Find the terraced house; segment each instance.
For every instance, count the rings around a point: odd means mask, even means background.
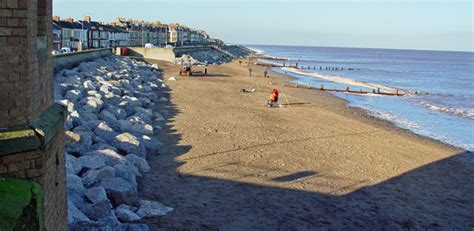
[[[100,23],[95,21],[91,21],[90,17],[86,16],[83,20],[78,22],[87,30],[87,36],[88,40],[87,47],[90,48],[101,48],[110,47],[109,37],[108,36],[108,32],[103,24]]]
[[[66,18],[65,20],[61,20],[59,16],[53,16],[53,24],[57,27],[61,28],[61,47],[68,47],[72,50],[80,50],[87,47],[88,42],[88,38],[87,34],[88,30],[80,23],[75,21],[71,18]]]
[[[193,29],[177,23],[167,24],[163,24],[159,21],[153,22],[147,22],[139,20],[120,18],[109,24],[102,23],[97,21],[92,21],[91,17],[87,16],[82,20],[75,21],[71,18],[62,20],[57,16],[53,16],[53,23],[54,33],[59,33],[53,36],[54,40],[53,45],[54,50],[58,50],[64,47],[69,47],[72,51],[86,49],[129,46],[134,47],[141,47],[150,44],[157,47],[163,47],[167,45],[180,46],[206,44],[210,38],[205,31]]]

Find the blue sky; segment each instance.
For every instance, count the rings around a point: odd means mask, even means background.
[[[440,50],[473,51],[474,42],[473,31],[473,1],[446,0],[442,1],[401,0],[395,1],[341,1],[277,0],[273,1],[267,0],[173,0],[53,0],[53,14],[63,17],[71,16],[78,19],[86,15],[92,16],[93,20],[109,22],[118,17],[123,17],[153,21],[160,21],[164,23],[178,22],[189,26],[206,30],[213,36],[220,38],[229,43],[252,44],[327,46],[351,47],[393,48]]]

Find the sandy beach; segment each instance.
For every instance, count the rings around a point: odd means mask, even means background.
[[[173,75],[177,81],[168,81],[170,104],[159,111],[167,117],[158,138],[165,143],[160,155],[148,157],[152,171],[144,175],[139,184],[139,191],[145,197],[158,200],[175,209],[166,216],[145,220],[152,230],[168,229],[203,230],[269,230],[360,229],[448,229],[469,230],[474,228],[474,169],[472,163],[465,161],[467,153],[398,128],[387,122],[367,116],[363,111],[346,106],[344,101],[325,92],[303,89],[285,88],[280,85],[289,80],[288,76],[272,73],[270,78],[263,78],[263,67],[253,66],[253,77],[248,76],[247,66],[234,61],[228,64],[208,67],[209,76],[178,77],[178,66],[158,61],[166,80]],[[281,90],[280,103],[289,104],[282,108],[267,108],[265,104],[273,87]],[[256,88],[257,92],[239,92],[243,88]]]

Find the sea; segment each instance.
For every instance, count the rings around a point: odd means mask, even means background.
[[[294,66],[298,65],[298,69],[277,67],[273,71],[289,74],[295,78],[294,83],[320,88],[322,84],[325,89],[346,89],[367,91],[371,92],[376,91],[404,94],[403,96],[389,96],[377,94],[359,94],[335,92],[335,96],[345,99],[350,106],[364,109],[373,116],[393,122],[395,125],[420,135],[432,138],[468,151],[474,151],[474,52],[436,51],[358,48],[320,47],[298,46],[244,45],[263,55],[288,59],[284,61],[268,60],[263,61],[288,66]]]

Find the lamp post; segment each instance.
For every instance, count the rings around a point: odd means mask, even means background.
[[[83,45],[83,41],[84,25],[84,20],[82,20],[81,23],[82,28],[81,29],[80,43],[79,47],[80,49],[78,50],[82,51]]]

